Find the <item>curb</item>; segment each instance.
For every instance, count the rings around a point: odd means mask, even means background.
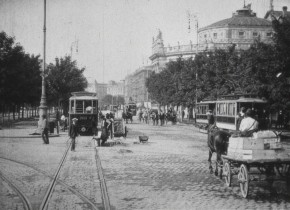
[[[0,138],[41,138],[43,137],[39,134],[40,135],[33,135],[19,136],[0,136]],[[53,135],[49,135],[49,138],[60,137],[60,135],[59,134],[55,134]]]

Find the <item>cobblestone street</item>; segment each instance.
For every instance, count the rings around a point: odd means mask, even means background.
[[[208,150],[206,144],[207,135],[200,133],[194,126],[181,124],[160,126],[146,125],[135,121],[131,124],[127,124],[129,131],[127,139],[123,140],[123,144],[117,144],[110,147],[96,147],[102,166],[103,174],[110,203],[112,209],[257,209],[290,209],[289,191],[286,187],[285,182],[274,182],[272,187],[265,181],[250,183],[250,193],[247,199],[242,198],[237,180],[233,180],[233,186],[229,188],[217,177],[209,173],[207,160],[208,156]],[[0,157],[1,173],[16,185],[29,201],[33,209],[38,209],[59,163],[65,149],[69,144],[68,138],[65,133],[61,133],[60,137],[50,138],[50,145],[44,145],[40,138],[1,138],[0,145]],[[77,141],[76,152],[69,151],[62,168],[52,195],[49,202],[48,209],[104,209],[98,168],[96,164],[96,152],[90,136],[80,136]],[[1,179],[0,202],[0,209],[24,209],[20,198],[6,182]],[[149,135],[148,143],[139,144],[138,135]]]
[[[132,123],[134,124],[128,124],[129,130],[129,138],[127,138],[125,145],[121,145],[109,148],[99,148],[100,155],[107,183],[111,204],[118,209],[230,209],[287,209],[290,207],[289,198],[289,190],[285,188],[284,183],[275,183],[271,189],[266,182],[256,183],[251,183],[249,199],[245,199],[241,197],[238,183],[234,179],[234,186],[230,188],[226,187],[223,181],[209,173],[207,160],[208,156],[208,150],[206,146],[206,135],[198,132],[192,125],[156,126]],[[133,144],[138,141],[138,136],[144,134],[150,137],[148,144]]]

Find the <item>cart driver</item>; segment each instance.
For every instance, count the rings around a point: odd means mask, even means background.
[[[245,117],[246,118],[242,119],[239,129],[241,132],[241,136],[243,136],[247,137],[252,135],[252,133],[258,130],[258,124],[257,120],[254,119],[253,116],[254,113],[253,112],[251,109],[247,109],[246,114],[245,112]]]

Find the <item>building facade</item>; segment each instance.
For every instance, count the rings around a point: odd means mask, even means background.
[[[107,86],[109,85],[102,83],[97,83],[96,86],[96,90],[97,96],[99,100],[103,100],[102,99],[106,94],[107,96]]]
[[[138,104],[136,105],[140,106],[146,104],[146,102],[150,101],[150,97],[147,90],[146,85],[146,81],[152,72],[152,66],[143,66],[135,71],[135,72],[131,74],[126,76],[125,81],[125,103],[133,102]]]
[[[120,82],[118,83],[114,81],[109,81],[107,87],[107,94],[114,96],[124,96],[124,82]]]
[[[95,79],[91,78],[87,78],[88,85],[86,89],[85,90],[85,91],[90,92],[96,93],[97,91],[97,83]]]
[[[187,45],[180,45],[164,47],[161,30],[155,38],[153,36],[152,49],[152,55],[149,57],[152,62],[152,67],[155,72],[159,72],[165,68],[166,63],[172,60],[176,60],[179,56],[185,59],[190,57],[194,57],[197,52],[210,51],[216,49],[225,49],[235,44],[237,50],[243,50],[248,49],[255,40],[259,38],[262,42],[271,43],[273,30],[271,21],[261,18],[256,17],[256,13],[251,10],[250,6],[244,6],[243,8],[236,11],[231,18],[225,19],[199,29],[198,32],[198,44],[192,44],[191,42]]]

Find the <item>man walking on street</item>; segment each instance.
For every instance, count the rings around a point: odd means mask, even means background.
[[[41,124],[42,132],[42,137],[44,144],[49,144],[48,129],[48,123],[46,117],[46,115],[41,116],[43,117],[42,126]]]
[[[69,135],[72,140],[72,142],[71,151],[75,151],[75,139],[77,135],[78,137],[78,132],[76,124],[77,119],[78,120],[77,118],[73,118],[72,120],[72,124],[70,126],[69,131]]]

